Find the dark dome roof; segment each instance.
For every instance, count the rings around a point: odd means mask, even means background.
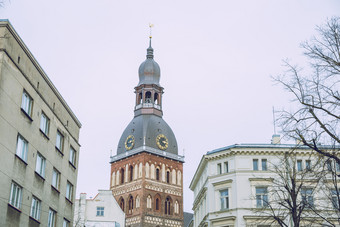
[[[133,149],[144,146],[150,147],[159,150],[156,142],[156,138],[160,133],[166,136],[168,140],[168,148],[164,151],[174,154],[178,155],[178,151],[177,142],[175,136],[173,132],[169,126],[162,118],[155,115],[139,115],[134,118],[129,124],[124,131],[119,141],[117,151],[117,155],[126,152],[125,145],[126,138],[130,135],[133,135],[135,139],[135,143]]]
[[[141,85],[142,84],[155,84],[159,86],[160,76],[160,68],[157,62],[155,62],[152,58],[148,58],[140,65],[139,70],[139,82],[137,86]]]
[[[155,84],[159,86],[160,74],[160,68],[157,62],[154,61],[153,57],[154,57],[153,53],[153,49],[151,46],[151,36],[150,38],[150,42],[149,46],[147,50],[147,56],[146,54],[147,59],[140,65],[139,70],[139,82],[137,86],[141,85],[142,84]]]

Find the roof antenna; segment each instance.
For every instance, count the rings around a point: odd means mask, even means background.
[[[273,113],[273,123],[274,131],[274,135],[276,135],[276,128],[275,121],[276,123],[275,115],[275,111],[274,106],[272,107]]]

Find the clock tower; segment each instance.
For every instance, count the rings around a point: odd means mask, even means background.
[[[129,227],[159,227],[163,226],[178,227],[183,227],[183,169],[184,157],[178,154],[177,142],[174,134],[170,127],[163,119],[162,103],[163,89],[160,84],[160,67],[154,60],[153,50],[150,36],[150,43],[147,51],[146,60],[139,66],[139,82],[135,88],[136,100],[135,99],[134,117],[124,131],[119,141],[116,155],[111,157],[111,173],[110,188],[118,203],[126,215],[126,226]]]

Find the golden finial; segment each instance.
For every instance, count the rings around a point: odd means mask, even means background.
[[[149,22],[150,34],[149,38],[151,39],[152,37],[152,28],[154,25],[150,23]]]

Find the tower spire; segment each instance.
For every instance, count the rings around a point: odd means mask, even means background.
[[[152,37],[152,28],[154,25],[150,23],[149,26],[150,30],[149,41],[149,46],[147,50],[147,59],[153,59],[154,55],[153,54],[153,49],[151,45]]]

